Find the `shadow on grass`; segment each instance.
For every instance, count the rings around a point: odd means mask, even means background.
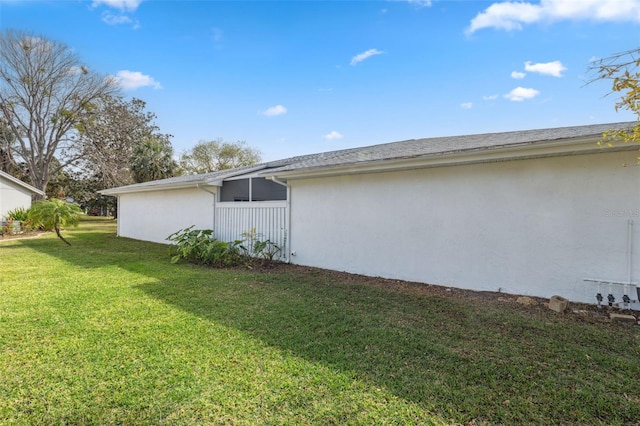
[[[58,241],[33,241],[29,246],[84,268],[111,264],[152,277],[155,282],[134,287],[152,297],[208,320],[239,330],[285,352],[329,367],[388,390],[400,398],[412,401],[437,414],[461,422],[479,419],[495,423],[589,423],[606,420],[611,423],[635,422],[640,417],[640,408],[632,399],[640,396],[635,378],[640,374],[633,333],[620,333],[617,344],[609,344],[612,326],[590,327],[542,313],[528,313],[498,302],[487,303],[380,287],[371,280],[307,268],[283,267],[270,272],[222,271],[184,265],[170,265],[167,246],[117,238],[111,233],[97,235],[94,231],[81,229],[72,232],[72,247],[53,247]],[[616,377],[614,387],[595,378],[593,371],[606,371]],[[621,389],[627,389],[632,398],[621,397]],[[629,352],[619,348],[625,345],[635,348]]]

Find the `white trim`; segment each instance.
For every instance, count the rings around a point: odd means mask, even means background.
[[[201,180],[198,181],[184,182],[169,184],[147,185],[148,186],[123,187],[107,189],[99,191],[97,192],[103,195],[115,196],[121,194],[125,194],[145,192],[179,189],[192,188],[201,188],[202,185],[217,186]]]

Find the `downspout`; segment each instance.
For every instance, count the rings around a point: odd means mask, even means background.
[[[121,195],[117,195],[116,200],[117,198],[117,204],[116,208],[117,220],[116,218],[117,224],[117,236],[121,236]]]
[[[634,222],[632,219],[628,219],[627,224],[627,234],[628,232],[627,239],[627,280],[630,285],[632,283],[632,279],[633,261],[632,263],[633,255],[633,230]]]
[[[288,233],[286,241],[286,259],[285,257],[286,263],[291,263],[291,207],[291,189],[289,185],[285,182],[277,179],[275,176],[271,176],[270,180],[286,188],[286,205],[287,213],[285,221],[286,221],[285,225]]]
[[[211,228],[214,232],[215,235],[216,214],[216,210],[217,192],[213,192],[203,187],[202,187],[200,183],[197,183],[196,186],[199,189],[212,195],[213,197],[213,204],[212,202],[213,211],[212,224]]]

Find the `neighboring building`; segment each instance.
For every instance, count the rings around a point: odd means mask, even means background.
[[[229,242],[252,228],[285,248],[284,260],[299,264],[368,275],[430,283],[461,288],[548,297],[558,294],[574,301],[594,303],[598,285],[584,279],[629,282],[640,276],[640,262],[633,248],[640,234],[640,168],[637,167],[637,146],[623,144],[602,151],[596,144],[604,131],[631,126],[631,122],[563,128],[412,140],[291,158],[223,172],[179,177],[107,190],[102,194],[119,196],[118,235],[163,243],[168,234],[191,225],[215,230],[216,237]],[[616,293],[618,301],[629,289],[616,284],[601,291]]]
[[[17,208],[30,208],[33,195],[44,195],[44,192],[32,186],[27,184],[16,178],[0,170],[0,220],[6,218],[8,212]]]

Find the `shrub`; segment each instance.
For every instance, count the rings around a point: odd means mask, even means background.
[[[11,210],[7,212],[7,219],[12,221],[16,221],[25,222],[28,220],[28,216],[29,210],[24,208],[25,207],[18,207],[18,208]]]
[[[168,236],[166,239],[173,242],[171,263],[175,263],[182,259],[194,263],[208,265],[216,267],[226,267],[237,266],[243,263],[244,258],[241,254],[241,241],[235,241],[231,243],[222,242],[213,237],[213,230],[197,230],[192,226],[176,232]]]
[[[9,233],[10,229],[16,229],[11,227],[12,223],[19,222],[22,231],[28,231],[32,229],[31,223],[28,218],[29,212],[31,210],[20,207],[16,208],[7,212],[7,223],[5,232]]]
[[[213,237],[213,230],[197,230],[192,226],[169,235],[166,239],[174,243],[171,250],[172,254],[171,262],[175,263],[181,260],[185,260],[192,263],[208,265],[216,267],[230,267],[242,265],[249,267],[258,261],[263,266],[274,261],[281,252],[281,248],[269,240],[261,240],[255,229],[243,233],[243,239],[230,242],[223,242]]]
[[[264,240],[261,239],[262,235],[256,232],[256,228],[243,232],[243,243],[242,247],[244,250],[244,255],[251,258],[260,260],[263,263],[272,263],[281,253],[281,248],[277,245],[268,239]]]

